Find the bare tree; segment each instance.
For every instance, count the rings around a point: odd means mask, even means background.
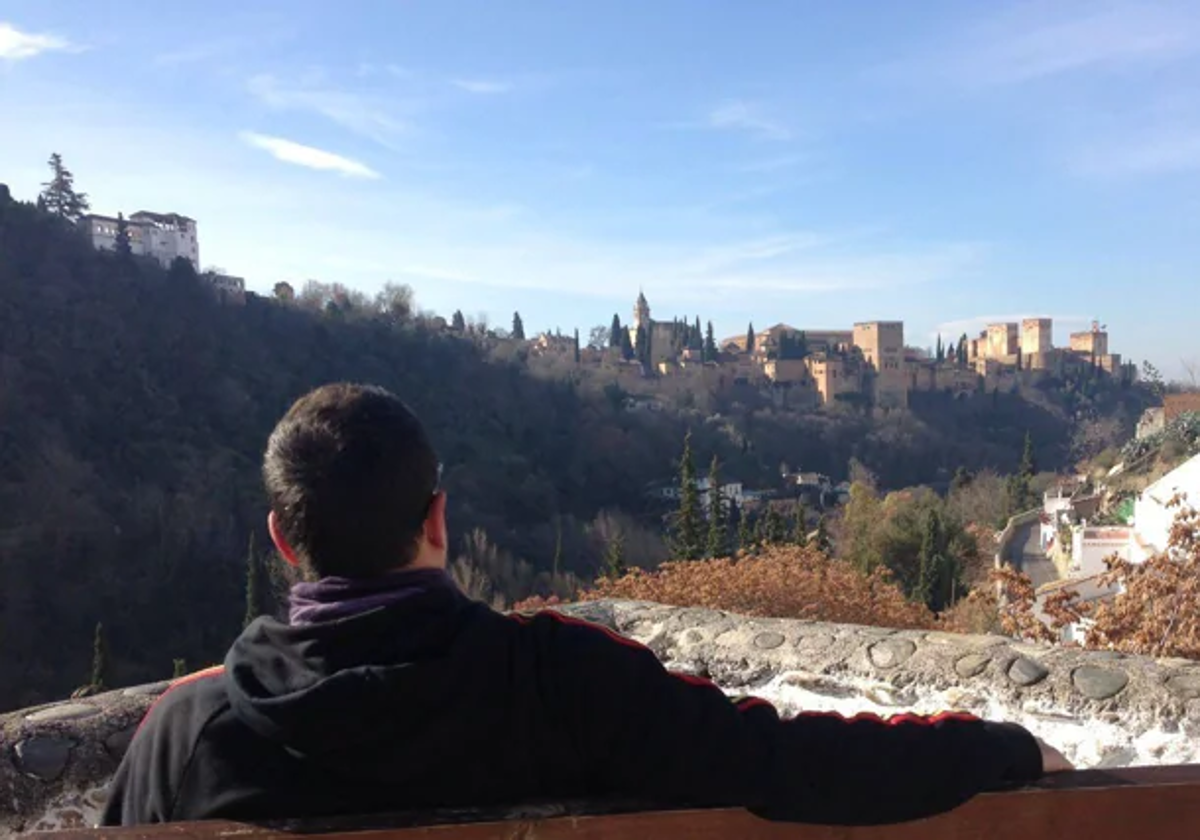
[[[1185,374],[1185,379],[1184,386],[1193,391],[1200,390],[1200,359],[1194,356],[1189,358],[1181,358],[1180,362]]]
[[[599,325],[591,328],[586,346],[590,349],[601,351],[607,349],[610,345],[610,340],[611,332],[609,327],[604,325]]]

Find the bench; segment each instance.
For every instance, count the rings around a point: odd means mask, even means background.
[[[880,827],[833,827],[767,822],[741,809],[654,809],[631,803],[565,803],[504,809],[347,817],[327,820],[287,821],[257,825],[223,822],[182,823],[157,826],[48,832],[38,837],[95,838],[99,840],[229,840],[257,840],[312,835],[351,840],[487,840],[767,840],[1060,840],[1147,840],[1200,837],[1200,765],[1080,771],[1051,777],[1034,787],[981,795],[952,812],[925,820]]]

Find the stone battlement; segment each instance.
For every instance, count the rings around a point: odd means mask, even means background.
[[[792,620],[750,618],[716,611],[634,602],[604,601],[563,607],[563,611],[601,624],[647,645],[672,669],[708,677],[730,692],[752,692],[774,702],[784,715],[806,710],[890,714],[908,711],[927,713],[953,709],[1021,723],[1062,748],[1079,766],[1107,768],[1134,765],[1200,763],[1200,662],[1139,657],[1028,644],[997,636],[971,636]],[[0,715],[0,834],[92,825],[103,805],[106,785],[148,706],[170,685],[163,682]]]

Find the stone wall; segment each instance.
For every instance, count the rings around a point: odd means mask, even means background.
[[[1021,723],[1056,745],[1081,767],[1200,763],[1200,661],[1154,659],[1021,643],[997,636],[970,636],[777,619],[754,619],[714,611],[631,602],[599,602],[563,608],[568,612],[603,624],[649,646],[672,669],[707,677],[731,692],[750,692],[770,700],[787,716],[804,710],[890,714],[906,711],[929,713],[953,709]],[[169,685],[161,682],[0,716],[0,834],[92,824],[103,805],[106,784],[146,709]]]

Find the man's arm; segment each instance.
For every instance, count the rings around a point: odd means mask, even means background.
[[[216,690],[223,701],[223,691],[215,678],[222,676],[225,669],[219,666],[200,671],[175,680],[170,687],[151,707],[144,717],[124,756],[109,788],[109,796],[101,822],[101,826],[136,825],[169,822],[173,816],[180,783],[190,765],[197,737],[214,712],[211,694]]]
[[[152,760],[154,734],[143,725],[130,744],[109,787],[107,804],[100,822],[101,826],[125,826],[165,822],[169,820],[170,803],[169,798],[161,784],[155,784],[159,772]]]
[[[742,805],[765,817],[817,823],[870,825],[914,819],[950,810],[982,791],[1035,780],[1043,773],[1041,750],[1032,735],[1016,725],[985,722],[967,715],[949,714],[928,718],[905,714],[886,721],[869,714],[847,719],[834,714],[808,713],[784,722],[766,701],[751,699],[734,702],[710,682],[670,674],[649,650],[588,624],[541,615],[533,620],[544,635],[545,652],[553,663],[553,689],[584,757],[614,789],[635,795],[700,804]]]

